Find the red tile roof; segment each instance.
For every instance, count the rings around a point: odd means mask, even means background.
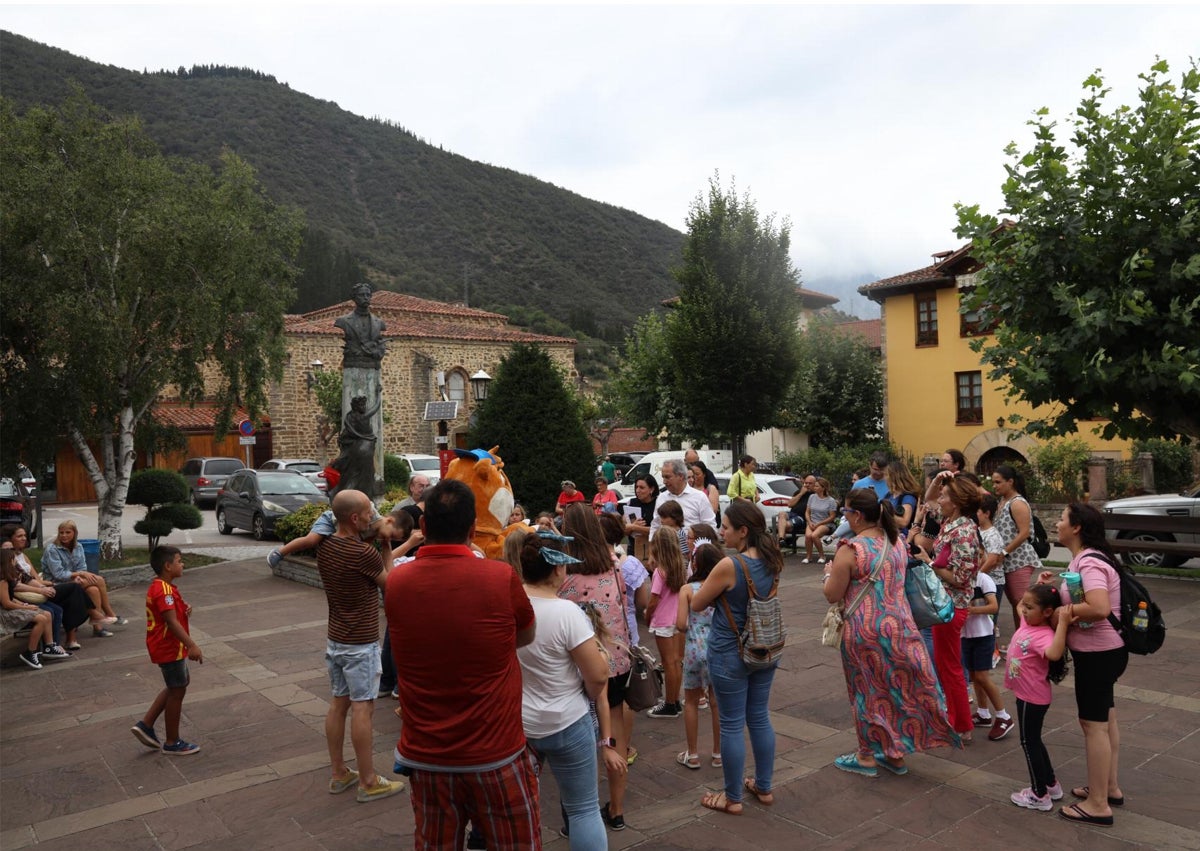
[[[841,323],[831,326],[836,333],[848,337],[857,337],[863,340],[870,348],[881,349],[882,345],[882,324],[880,319],[863,320]]]
[[[440,315],[478,320],[507,321],[507,317],[501,314],[480,310],[456,303],[440,302],[385,290],[378,290],[372,294],[371,308],[378,312],[401,312],[426,315]],[[307,318],[320,319],[327,317],[337,318],[353,310],[356,306],[352,298],[347,300],[302,314]]]
[[[796,290],[805,306],[815,307],[831,305],[836,303],[840,300],[835,296],[830,295],[811,290],[801,287],[797,287]]]
[[[917,285],[945,283],[950,283],[953,279],[942,273],[943,261],[923,268],[873,282],[859,287],[858,291],[876,301],[885,294],[892,294],[892,291],[901,291]]]
[[[165,402],[161,401],[154,404],[153,417],[161,424],[189,431],[213,431],[216,417],[220,406],[215,401],[200,401],[191,406],[185,403],[169,401]],[[237,407],[232,420],[236,423],[248,418],[247,411]]]

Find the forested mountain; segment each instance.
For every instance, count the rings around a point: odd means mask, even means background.
[[[310,224],[306,256],[320,258],[312,264],[354,275],[356,263],[378,286],[440,300],[461,300],[467,290],[471,306],[500,309],[512,304],[539,308],[577,330],[614,341],[634,319],[676,292],[669,268],[680,261],[681,232],[627,210],[591,200],[515,171],[482,164],[429,145],[402,127],[354,115],[333,104],[298,92],[264,72],[241,68],[201,67],[170,72],[135,72],[96,63],[5,31],[0,36],[0,93],[22,108],[35,103],[59,104],[76,81],[90,99],[117,114],[137,114],[164,153],[213,161],[226,146],[251,163],[274,200],[303,208]],[[348,297],[344,283],[334,282],[330,292],[313,291],[313,281],[302,282],[300,310]]]

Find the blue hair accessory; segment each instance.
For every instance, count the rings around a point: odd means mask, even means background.
[[[536,533],[539,537],[545,540],[551,540],[560,543],[568,543],[574,541],[574,537],[561,535],[556,532],[547,530],[538,530]]]
[[[551,566],[574,564],[582,563],[581,560],[574,557],[565,552],[548,547],[543,546],[539,551],[544,561]]]

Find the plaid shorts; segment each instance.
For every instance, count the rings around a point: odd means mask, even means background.
[[[468,821],[483,835],[489,848],[529,851],[541,848],[539,796],[537,762],[527,747],[511,762],[498,768],[481,772],[446,773],[414,769],[410,778],[411,799],[415,818],[415,848],[419,851],[463,847],[465,827]]]

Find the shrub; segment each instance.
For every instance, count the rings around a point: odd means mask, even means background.
[[[385,454],[384,459],[384,475],[385,489],[390,490],[398,487],[405,488],[412,473],[406,460],[397,455]]]
[[[314,503],[305,506],[277,520],[275,524],[275,534],[282,542],[286,543],[294,539],[307,535],[312,525],[321,514],[329,508],[326,504]]]
[[[1070,502],[1082,499],[1084,488],[1084,476],[1087,462],[1091,455],[1091,450],[1081,438],[1053,441],[1033,449],[1032,455],[1040,483],[1045,489],[1045,493],[1028,495],[1032,501],[1057,501]]]
[[[143,469],[131,474],[126,502],[130,504],[151,507],[168,503],[188,502],[189,490],[186,480],[176,471],[161,469]]]
[[[1177,493],[1196,479],[1191,448],[1179,442],[1160,439],[1135,441],[1133,449],[1134,455],[1148,451],[1153,457],[1155,490],[1160,493]]]
[[[814,447],[802,452],[777,455],[776,465],[790,467],[795,475],[815,474],[828,479],[835,496],[840,498],[850,488],[852,473],[867,466],[870,453],[879,450],[887,451],[891,457],[903,457],[913,469],[912,455],[885,444],[869,443],[851,446],[825,447]],[[921,470],[914,468],[914,474],[920,483]]]

